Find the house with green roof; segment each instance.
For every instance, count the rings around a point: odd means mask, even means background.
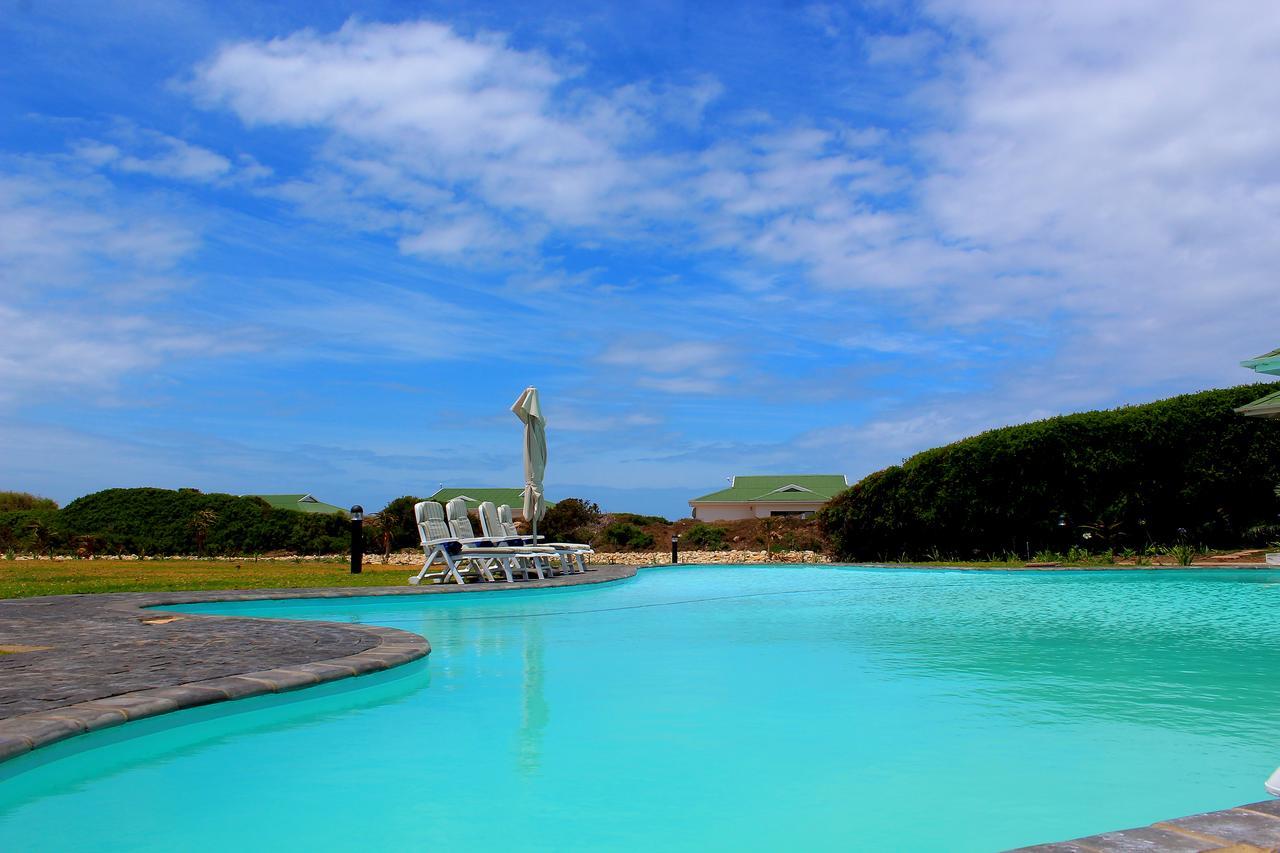
[[[1240,414],[1248,416],[1274,418],[1280,417],[1280,390],[1276,390],[1271,393],[1235,410]],[[1242,366],[1263,374],[1280,375],[1280,348],[1255,358],[1241,362]]]
[[[505,504],[511,507],[513,518],[523,520],[523,488],[459,488],[451,487],[440,489],[428,499],[443,504],[455,498],[462,498],[466,503],[468,511],[477,510],[481,502],[490,501],[496,506]],[[553,506],[554,502],[546,501],[547,507]]]
[[[693,517],[705,521],[733,520],[772,517],[810,517],[830,499],[848,487],[846,476],[835,474],[809,474],[801,475],[733,476],[729,488],[710,493],[689,501]]]
[[[348,511],[340,507],[320,501],[311,494],[253,494],[240,497],[253,497],[261,499],[276,509],[285,509],[303,512],[325,514],[340,513],[347,516]]]

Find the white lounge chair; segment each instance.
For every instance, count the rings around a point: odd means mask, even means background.
[[[445,507],[445,512],[451,532],[464,546],[479,549],[483,548],[508,550],[515,559],[501,565],[506,574],[508,581],[512,581],[511,568],[515,567],[523,570],[525,579],[528,579],[528,571],[531,566],[540,580],[544,578],[544,571],[551,572],[549,560],[554,554],[544,550],[527,546],[520,542],[499,541],[487,536],[476,536],[468,515],[466,503],[463,498],[458,497],[449,501]]]
[[[519,559],[525,552],[520,549],[486,547],[465,543],[453,534],[446,520],[444,511],[439,504],[431,501],[423,501],[414,505],[415,516],[425,556],[424,566],[417,574],[409,578],[409,583],[416,585],[428,578],[438,578],[441,584],[452,580],[459,584],[464,584],[463,574],[477,574],[486,580],[494,580],[490,567],[495,564],[501,567],[508,581],[512,581],[512,567],[519,568]],[[438,559],[444,563],[444,569],[433,573],[430,568]],[[534,566],[541,578],[541,566]]]
[[[572,572],[586,572],[585,555],[595,553],[590,545],[582,543],[552,542],[542,541],[543,537],[538,537],[537,541],[531,536],[521,535],[515,526],[510,506],[505,504],[495,508],[489,501],[480,505],[480,517],[486,533],[502,532],[507,543],[520,542],[532,547],[550,548],[560,557],[561,563]],[[492,515],[487,515],[484,507],[488,503]]]

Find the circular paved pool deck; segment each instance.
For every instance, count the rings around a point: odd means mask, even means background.
[[[635,576],[637,566],[603,565],[583,574],[510,584],[494,584],[98,594],[0,600],[0,646],[23,648],[19,654],[0,655],[0,762],[68,737],[179,709],[267,693],[285,691],[380,670],[421,658],[431,651],[427,639],[409,632],[378,626],[172,613],[157,609],[169,604],[298,598],[483,593],[606,582]],[[1075,840],[1023,848],[1022,853],[1119,853],[1131,851],[1280,851],[1280,801],[1273,800]]]

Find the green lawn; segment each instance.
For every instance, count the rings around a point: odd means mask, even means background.
[[[46,595],[135,591],[209,590],[253,588],[296,588],[352,586],[404,586],[417,567],[398,565],[365,565],[361,574],[352,575],[346,562],[240,561],[148,560],[142,561],[72,560],[0,560],[0,598],[16,598]]]

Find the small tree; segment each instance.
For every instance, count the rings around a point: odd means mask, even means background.
[[[419,539],[414,512],[414,505],[423,499],[413,496],[403,496],[390,501],[377,515],[380,525],[386,524],[385,530],[391,537],[387,550],[417,546]]]
[[[726,547],[726,534],[724,528],[702,523],[693,524],[683,535],[682,539],[688,544],[696,548],[708,550],[719,550]]]
[[[372,541],[381,552],[383,564],[389,563],[389,558],[396,532],[396,520],[385,512],[365,518],[365,530]]]
[[[189,525],[193,535],[198,553],[203,555],[208,535],[210,531],[217,522],[219,517],[217,512],[209,507],[195,511],[190,520]]]
[[[51,555],[54,539],[54,533],[51,527],[41,519],[33,519],[28,527],[34,551],[39,554]]]
[[[595,502],[577,498],[565,498],[548,508],[539,526],[539,534],[546,536],[549,541],[584,542],[589,541],[601,520],[601,511]]]

